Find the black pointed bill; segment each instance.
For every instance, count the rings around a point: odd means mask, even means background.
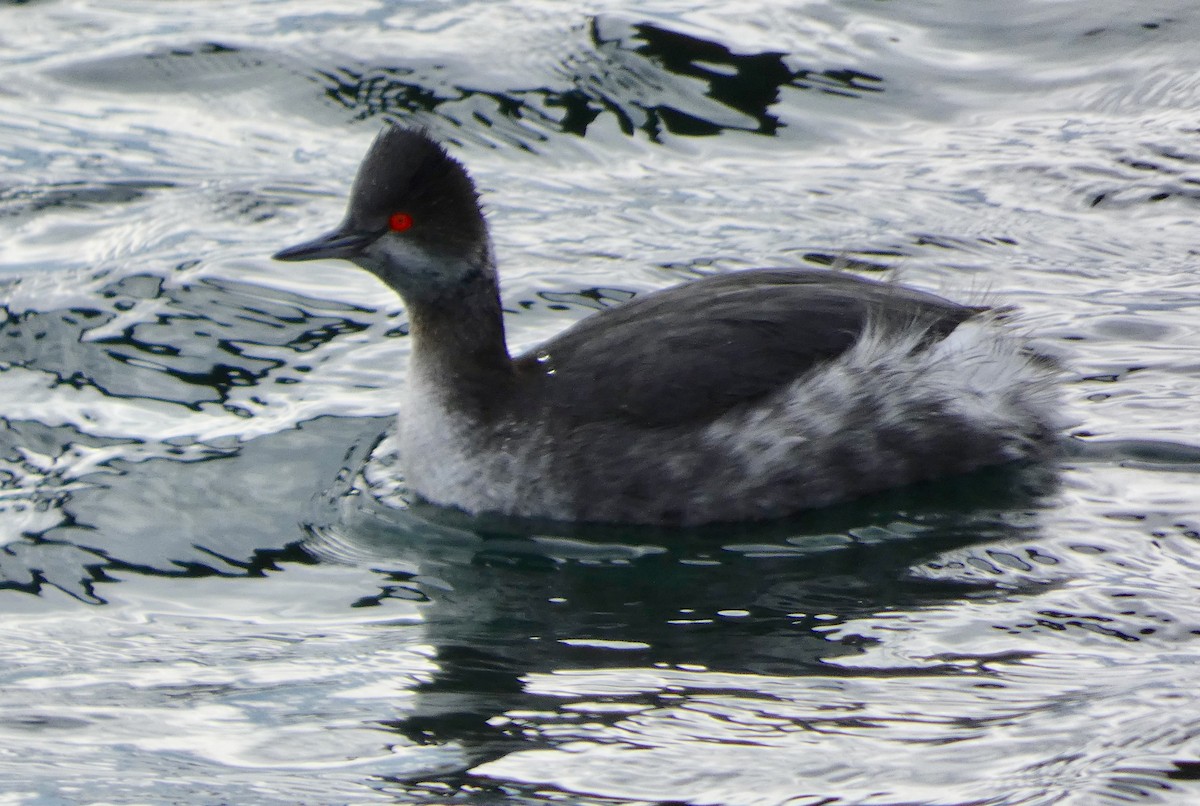
[[[322,259],[349,259],[361,253],[375,238],[375,234],[350,231],[339,228],[324,234],[314,239],[279,251],[273,255],[273,259],[283,261],[302,261]]]

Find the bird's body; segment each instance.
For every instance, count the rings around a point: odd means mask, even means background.
[[[509,357],[490,242],[471,182],[462,167],[423,134],[390,127],[375,141],[357,177],[347,220],[330,235],[280,253],[279,259],[346,258],[375,273],[403,296],[413,342],[400,442],[407,486],[431,502],[472,512],[595,522],[683,524],[770,518],[925,479],[1040,455],[1054,442],[1055,371],[992,313],[909,288],[832,271],[779,269],[732,272],[685,283],[592,315],[525,355]]]

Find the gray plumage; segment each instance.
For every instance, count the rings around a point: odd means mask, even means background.
[[[507,351],[491,244],[473,185],[463,167],[424,134],[388,126],[374,142],[355,179],[347,218],[332,233],[275,255],[283,261],[343,257],[373,272],[402,296],[409,311],[413,346],[400,434],[408,487],[433,502],[466,510],[581,521],[685,524],[775,517],[902,484],[1043,454],[1055,439],[1056,369],[1033,353],[1011,326],[985,308],[961,305],[922,291],[839,272],[801,269],[754,270],[712,276],[644,296],[583,320],[529,353],[511,359]],[[394,232],[395,212],[410,215],[412,226]]]

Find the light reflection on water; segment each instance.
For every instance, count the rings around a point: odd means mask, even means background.
[[[1200,181],[1195,47],[1200,15],[1184,2],[1136,16],[1122,3],[1021,4],[983,11],[949,4],[605,5],[589,17],[538,4],[415,3],[328,7],[288,2],[158,9],[49,3],[0,5],[6,47],[0,130],[0,303],[0,802],[458,802],[931,803],[1192,802],[1200,767],[1196,714],[1198,389],[1194,215]],[[946,294],[1011,302],[1078,374],[1066,389],[1079,443],[1057,468],[989,474],[870,499],[780,524],[678,533],[479,521],[406,505],[388,438],[407,347],[404,309],[372,279],[345,267],[273,265],[265,256],[338,218],[347,182],[382,117],[421,123],[452,142],[483,185],[500,256],[512,343],[523,349],[597,308],[702,272],[848,259]]]

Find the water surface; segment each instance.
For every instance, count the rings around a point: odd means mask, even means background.
[[[1200,189],[1200,12],[1187,2],[878,3],[464,2],[68,3],[48,0],[0,8],[0,803],[481,803],[910,804],[1193,803],[1200,795],[1200,596],[1200,302],[1195,220]],[[1074,452],[1054,467],[988,473],[881,496],[776,524],[681,533],[476,521],[405,504],[406,493],[388,442],[408,352],[405,310],[387,290],[350,266],[272,264],[270,253],[337,222],[356,163],[384,119],[424,126],[447,141],[480,182],[497,243],[511,343],[521,350],[597,309],[699,274],[754,266],[846,263],[951,296],[1020,305],[1028,326],[1072,368],[1064,390]]]

